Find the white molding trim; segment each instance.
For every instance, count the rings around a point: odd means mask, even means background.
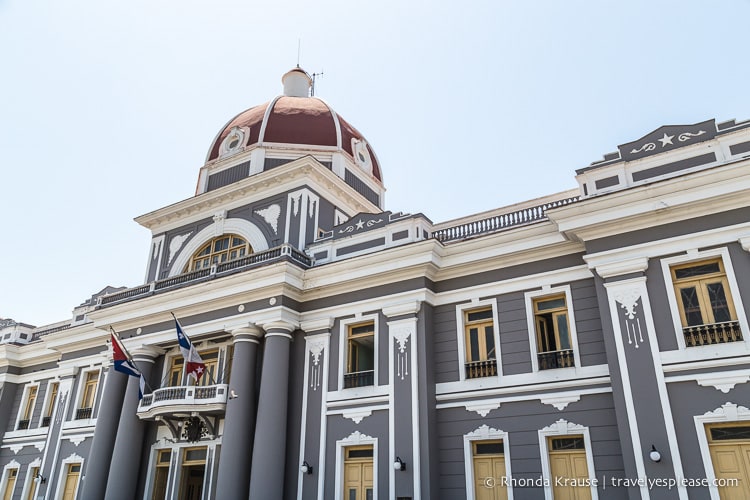
[[[344,449],[349,446],[369,445],[373,445],[373,498],[378,498],[378,439],[368,435],[363,434],[358,431],[355,431],[345,438],[336,441],[336,461],[335,484],[335,500],[345,500],[343,494],[343,481]]]
[[[581,393],[571,394],[571,395],[551,397],[541,397],[540,400],[541,404],[549,405],[554,407],[560,411],[564,410],[570,403],[576,402],[580,400]]]
[[[499,332],[498,309],[497,300],[494,298],[482,300],[475,298],[468,302],[456,304],[456,329],[458,352],[458,362],[459,378],[460,382],[466,381],[466,371],[465,367],[466,359],[466,347],[464,313],[469,310],[490,306],[492,310],[493,329],[493,333],[495,344],[495,355],[497,376],[491,377],[483,377],[475,380],[482,380],[486,383],[488,379],[496,382],[502,378],[502,360]]]
[[[710,376],[704,376],[700,375],[695,378],[698,385],[706,387],[707,386],[713,387],[725,394],[734,388],[738,384],[747,383],[750,379],[750,375],[728,376],[718,376],[714,375]]]
[[[470,412],[475,412],[479,415],[484,418],[493,410],[499,409],[502,403],[498,402],[493,402],[489,403],[483,402],[478,404],[476,403],[466,403],[464,406],[465,409]]]
[[[563,392],[551,392],[543,394],[536,393],[530,394],[524,394],[516,396],[507,396],[491,398],[443,402],[436,403],[436,409],[457,408],[464,408],[468,410],[473,411],[469,406],[495,405],[499,406],[506,403],[539,400],[541,403],[556,406],[564,404],[563,409],[568,403],[579,401],[581,396],[611,393],[612,391],[611,387],[602,387]],[[480,396],[478,394],[468,393],[461,397],[476,396]]]
[[[720,407],[701,415],[694,416],[695,425],[701,456],[709,486],[709,491],[712,500],[720,500],[719,492],[715,483],[716,479],[712,462],[710,452],[706,431],[706,424],[740,421],[750,421],[750,409],[731,402],[728,402]]]
[[[572,299],[572,291],[570,285],[566,285],[553,288],[543,288],[539,290],[529,291],[524,294],[529,341],[532,369],[535,373],[540,371],[538,366],[537,339],[536,327],[533,304],[534,299],[555,295],[564,294],[566,302],[571,347],[574,355],[574,368],[577,374],[581,367],[580,352],[578,341],[574,307]]]
[[[738,285],[727,246],[703,251],[693,250],[677,256],[661,259],[661,266],[675,334],[679,350],[687,350],[683,333],[678,304],[673,284],[670,267],[674,265],[704,260],[710,258],[720,257],[723,263],[729,288],[729,292],[734,303],[735,309],[744,341],[732,343],[732,349],[736,354],[737,346],[744,345],[745,351],[750,351],[750,330]],[[689,351],[701,351],[708,354],[717,346],[692,346]]]
[[[466,499],[476,499],[474,487],[475,481],[474,474],[472,445],[474,441],[497,440],[502,440],[505,466],[505,478],[508,479],[512,477],[511,470],[511,464],[510,447],[508,437],[508,433],[498,429],[492,428],[485,424],[479,427],[475,430],[464,435],[463,440],[466,487]],[[513,489],[511,481],[507,481],[506,485],[507,491],[507,500],[513,500]],[[487,483],[489,487],[496,487],[494,480],[493,483]],[[500,478],[491,478],[499,482]]]
[[[244,219],[234,218],[214,218],[214,222],[197,233],[187,243],[179,252],[172,265],[169,272],[169,276],[172,277],[182,273],[184,268],[197,250],[208,241],[217,236],[217,232],[219,225],[223,226],[221,231],[218,235],[230,233],[239,235],[248,241],[255,253],[269,248],[265,237],[260,229],[253,223]]]
[[[513,375],[507,375],[491,384],[485,383],[483,379],[473,379],[462,382],[445,382],[436,384],[436,397],[437,401],[454,399],[462,397],[494,396],[517,392],[523,392],[533,390],[550,390],[610,383],[609,370],[608,365],[596,365],[582,367],[578,375],[572,370],[545,370],[535,373],[528,373]],[[548,372],[563,372],[561,373],[546,373]]]
[[[582,435],[584,439],[587,464],[589,478],[596,478],[596,471],[594,467],[593,454],[589,430],[588,427],[572,423],[564,419],[560,419],[549,426],[543,428],[538,431],[540,451],[540,455],[542,464],[542,477],[546,479],[544,488],[546,500],[553,500],[553,494],[552,485],[554,482],[551,476],[551,468],[549,460],[549,452],[547,442],[547,437],[552,436]],[[592,500],[598,500],[598,493],[597,486],[592,484],[591,489],[590,487]]]
[[[372,409],[360,409],[356,410],[342,410],[341,415],[345,418],[352,420],[355,424],[359,424],[363,419],[372,415]]]

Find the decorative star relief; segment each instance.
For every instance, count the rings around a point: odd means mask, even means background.
[[[664,132],[664,136],[657,140],[662,143],[662,147],[664,147],[668,144],[673,145],[672,139],[674,138],[674,134],[669,136],[665,133]]]

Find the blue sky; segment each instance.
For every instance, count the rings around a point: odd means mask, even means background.
[[[573,171],[664,124],[750,119],[747,21],[750,17],[750,0],[627,2],[594,1],[466,2],[387,1],[371,2],[142,1],[110,2],[31,0],[0,0],[0,159],[3,177],[0,199],[1,257],[0,316],[39,325],[70,318],[72,308],[105,286],[135,286],[143,281],[150,234],[131,219],[193,195],[198,173],[214,135],[235,113],[280,94],[280,76],[296,64],[298,42],[301,38],[301,67],[322,74],[316,92],[365,135],[381,160],[386,188],[386,209],[422,213],[439,222],[576,187]]]

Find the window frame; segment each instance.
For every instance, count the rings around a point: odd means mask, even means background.
[[[212,269],[214,265],[218,265],[230,262],[244,258],[255,253],[253,246],[245,236],[234,233],[225,233],[213,237],[203,242],[189,257],[182,273],[186,273],[205,270]],[[225,238],[229,238],[229,244],[225,249],[219,250],[215,250],[215,243]],[[245,249],[245,254],[234,259],[230,259],[229,255],[233,249]],[[227,254],[227,260],[217,262],[213,262],[214,257],[223,254]],[[195,262],[208,259],[208,264],[197,269],[195,267]],[[245,244],[233,247],[232,243],[235,237],[243,240]],[[209,252],[204,256],[199,255],[199,253],[208,247]]]
[[[39,492],[39,484],[34,481],[35,477],[31,474],[34,468],[37,468],[39,473],[41,473],[41,459],[37,457],[36,459],[35,459],[26,466],[26,471],[23,489],[22,491],[21,498],[25,500],[30,498],[32,492],[32,487],[37,487],[34,491],[34,496],[31,498],[35,498]]]
[[[38,382],[31,382],[25,385],[23,394],[16,418],[15,426],[12,428],[16,431],[26,431],[31,429],[32,419],[33,421],[34,408],[38,402],[40,383]],[[29,400],[29,396],[32,389],[36,389],[33,406],[30,409],[30,414],[28,419],[22,418],[25,416],[25,412],[28,408]],[[29,423],[25,429],[19,429],[19,423],[23,420],[29,420]]]
[[[709,442],[707,432],[708,428],[717,424],[734,423],[740,423],[745,424],[750,423],[750,410],[743,406],[731,402],[727,402],[720,407],[701,415],[695,415],[693,418],[698,440],[700,453],[708,482],[708,489],[712,500],[720,500],[719,490],[715,483],[716,477],[710,451]]]
[[[589,427],[576,424],[563,419],[561,419],[542,429],[538,430],[538,434],[542,467],[542,477],[549,480],[549,484],[545,485],[544,489],[545,495],[545,500],[553,500],[553,491],[554,479],[551,478],[551,467],[548,440],[548,438],[572,436],[583,436],[589,478],[597,478],[596,470],[594,466],[593,452],[590,434]],[[598,487],[593,484],[590,488],[592,500],[598,500]]]
[[[544,287],[541,289],[525,292],[524,297],[526,310],[527,326],[531,359],[532,372],[545,372],[553,370],[559,374],[559,370],[577,371],[581,369],[581,363],[576,324],[575,312],[573,303],[571,286],[568,284],[558,287]],[[574,366],[554,369],[540,370],[538,358],[539,353],[538,348],[538,333],[536,327],[535,302],[546,297],[562,296],[565,298],[567,313],[569,339],[574,359]]]
[[[52,419],[55,413],[55,409],[60,393],[60,381],[57,379],[50,379],[47,383],[39,426],[40,428],[52,426]],[[50,424],[46,426],[43,425],[44,419],[48,417],[50,418]],[[52,397],[52,390],[53,386],[56,386],[55,397],[53,401]],[[49,415],[45,414],[49,411]]]
[[[64,489],[68,474],[69,466],[77,464],[80,466],[80,470],[75,493],[74,498],[77,498],[81,490],[81,484],[83,479],[83,475],[85,459],[74,453],[62,460],[62,461],[59,465],[57,477],[58,477],[57,488],[54,497],[57,500],[62,500],[64,493]]]
[[[501,348],[499,332],[498,311],[497,300],[493,298],[480,300],[476,299],[456,305],[456,329],[458,352],[458,362],[459,378],[460,382],[471,381],[475,380],[478,381],[497,380],[503,376]],[[492,313],[493,333],[495,345],[496,361],[496,376],[469,378],[466,377],[466,362],[468,364],[466,348],[467,343],[465,318],[466,314],[474,310],[480,310],[491,306]]]
[[[336,441],[336,455],[335,474],[334,478],[335,482],[335,500],[345,500],[343,488],[345,454],[346,448],[360,446],[367,446],[371,445],[373,449],[373,498],[379,498],[378,493],[378,439],[361,433],[359,431],[355,431],[345,438]],[[391,476],[395,473],[391,467],[390,472]],[[389,484],[394,484],[390,480]]]
[[[379,385],[379,371],[378,367],[379,361],[380,327],[379,314],[369,314],[367,315],[357,315],[340,321],[339,328],[339,354],[338,387],[338,391],[345,391],[354,393],[359,392],[373,392]],[[344,376],[347,374],[349,353],[348,346],[348,334],[350,327],[373,322],[374,336],[373,345],[374,353],[373,385],[345,388],[344,385]]]
[[[5,465],[3,469],[2,476],[0,480],[0,495],[5,495],[9,480],[11,470],[16,470],[16,475],[14,479],[13,489],[11,491],[11,498],[13,497],[15,492],[18,485],[18,479],[20,474],[21,464],[13,458],[12,460]]]
[[[672,323],[679,351],[688,351],[699,352],[705,348],[717,352],[723,351],[727,348],[736,352],[737,346],[744,345],[746,350],[750,350],[750,332],[745,311],[728,248],[722,247],[702,251],[691,250],[679,255],[660,259],[666,294],[672,318]],[[720,258],[723,267],[728,289],[743,339],[743,341],[726,344],[712,344],[687,348],[683,332],[681,309],[679,305],[674,283],[672,279],[672,267],[715,259]]]
[[[492,428],[485,424],[470,433],[464,434],[463,442],[466,488],[466,499],[472,499],[476,498],[476,493],[474,487],[475,480],[474,475],[474,459],[473,448],[475,443],[485,441],[493,441],[502,440],[504,450],[503,453],[505,461],[505,478],[511,478],[511,463],[510,446],[508,432]],[[506,486],[508,500],[513,500],[513,490],[511,481],[509,479]]]
[[[74,408],[73,419],[74,421],[81,420],[87,420],[87,419],[76,419],[76,413],[81,409],[88,408],[82,406],[86,388],[87,376],[92,373],[97,373],[97,383],[94,391],[91,409],[91,416],[88,420],[93,420],[95,414],[99,390],[102,384],[102,367],[95,367],[97,368],[83,369],[80,372],[81,376],[79,377],[76,400],[76,404]]]

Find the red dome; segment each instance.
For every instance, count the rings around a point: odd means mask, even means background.
[[[249,132],[245,147],[257,144],[285,144],[338,147],[354,158],[353,139],[365,142],[373,166],[372,175],[382,181],[380,169],[375,154],[360,132],[335,113],[329,105],[317,97],[294,97],[285,95],[278,97],[269,103],[253,107],[239,114],[224,127],[212,144],[206,162],[219,158],[223,142],[233,129],[240,128]]]

